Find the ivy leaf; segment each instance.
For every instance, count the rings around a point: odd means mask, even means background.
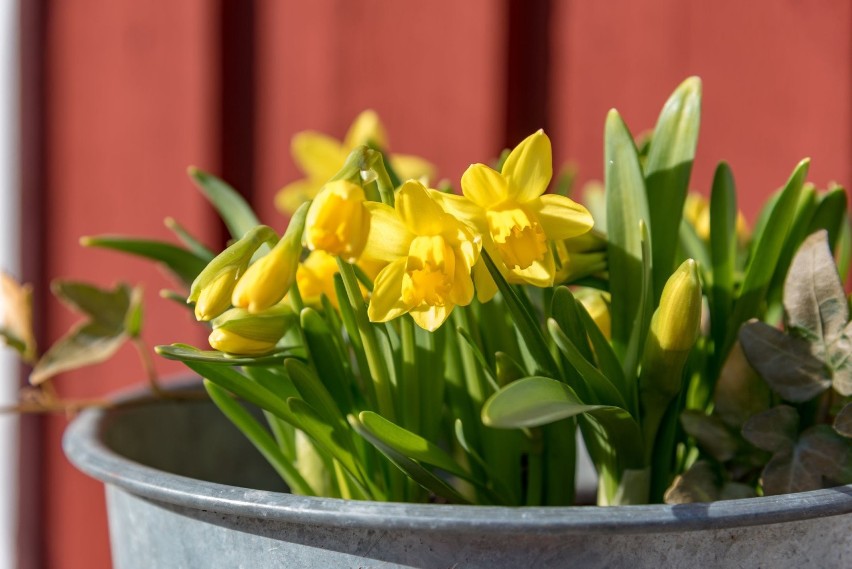
[[[742,433],[743,437],[754,446],[772,453],[777,453],[789,450],[795,443],[798,436],[799,422],[798,412],[792,407],[785,405],[780,405],[752,417],[743,426]]]
[[[766,495],[773,495],[807,491],[836,486],[852,482],[852,441],[839,435],[828,425],[817,425],[805,431],[794,446],[787,451],[776,453],[764,469],[762,476],[763,489]]]
[[[0,335],[7,345],[19,352],[22,360],[27,363],[34,363],[37,351],[32,320],[32,288],[28,285],[23,285],[4,272],[0,272]]]
[[[786,400],[793,402],[805,402],[824,392],[831,384],[832,380],[830,371],[825,364],[812,354],[810,343],[803,339],[789,335],[762,322],[752,320],[741,327],[739,337],[744,352],[749,362],[760,374],[773,390]]]
[[[682,475],[678,476],[664,495],[665,504],[681,504],[701,502],[710,502],[718,500],[720,496],[720,482],[718,474],[712,464],[706,461],[697,461],[686,471]]]
[[[732,348],[724,364],[714,392],[714,413],[729,426],[739,431],[749,418],[770,408],[772,395],[768,385],[755,372],[746,359],[740,343],[736,342]]]
[[[828,232],[822,229],[808,237],[801,245],[790,266],[784,286],[783,302],[787,315],[787,327],[802,333],[819,347],[821,352],[841,334],[849,319],[849,309],[843,287],[828,244]]]
[[[113,355],[125,341],[138,335],[141,330],[139,321],[142,290],[119,283],[114,290],[105,290],[86,283],[59,281],[54,284],[53,291],[56,296],[74,310],[86,316],[86,320],[76,325],[47,351],[36,364],[30,376],[30,384],[37,385],[60,373],[104,361]]]
[[[833,427],[836,432],[841,435],[848,438],[852,438],[852,403],[847,403],[838,413],[835,417]]]
[[[718,417],[709,415],[697,410],[686,410],[681,414],[680,421],[686,433],[696,439],[699,447],[719,462],[725,462],[734,458],[739,448],[739,442],[722,420]]]

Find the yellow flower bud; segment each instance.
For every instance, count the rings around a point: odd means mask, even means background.
[[[667,351],[688,352],[697,340],[702,312],[701,287],[696,262],[689,258],[671,276],[664,287],[659,306],[652,319],[651,332],[658,342],[660,349]]]
[[[250,266],[236,284],[232,296],[232,304],[236,307],[244,308],[253,314],[262,311],[278,303],[285,295],[294,282],[301,253],[301,238],[304,228],[309,203],[305,203],[297,210],[293,217],[284,236],[269,253]]]
[[[230,307],[232,293],[238,280],[247,267],[255,251],[265,242],[273,243],[277,236],[271,228],[261,225],[247,232],[246,235],[219,254],[205,267],[192,283],[188,302],[195,302],[195,315],[198,321],[206,321],[216,317]]]
[[[608,295],[604,296],[606,293],[584,289],[589,292],[578,293],[577,298],[582,304],[592,319],[607,339],[611,339],[611,321],[610,310],[608,300]]]
[[[234,267],[221,272],[211,283],[201,289],[195,304],[194,314],[198,321],[208,321],[220,315],[231,306],[231,295],[240,271],[239,267]]]
[[[334,256],[339,256],[348,262],[354,262],[362,252],[366,243],[369,230],[369,214],[364,205],[365,195],[363,189],[358,185],[346,180],[336,180],[328,183],[315,199],[307,215],[305,237],[307,247],[313,251],[320,250]]]
[[[286,304],[280,304],[258,313],[251,313],[244,309],[238,308],[230,309],[212,322],[214,329],[207,340],[214,349],[232,354],[251,355],[260,355],[272,351],[290,326],[294,324],[295,317],[293,311]]]

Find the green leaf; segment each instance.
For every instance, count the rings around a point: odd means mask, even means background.
[[[701,80],[697,77],[689,77],[677,88],[663,107],[653,134],[645,166],[645,185],[647,190],[650,218],[646,218],[651,234],[653,265],[653,289],[658,298],[666,281],[675,267],[675,253],[683,210],[698,139],[701,109]]]
[[[737,196],[733,175],[727,163],[721,162],[716,169],[713,180],[710,201],[710,250],[713,279],[710,285],[709,297],[711,309],[711,325],[713,339],[721,351],[727,334],[728,316],[731,312],[733,301],[737,251]]]
[[[763,489],[766,495],[776,495],[807,491],[852,483],[852,441],[839,435],[829,425],[817,425],[805,431],[792,449],[776,454],[765,467],[762,474]]]
[[[847,403],[838,413],[835,417],[833,427],[838,434],[848,438],[852,438],[852,403]]]
[[[215,364],[204,363],[197,361],[184,361],[185,365],[203,378],[212,382],[226,390],[290,423],[297,428],[301,428],[299,421],[283,400],[276,396],[276,394],[232,368]]]
[[[559,377],[559,369],[548,347],[543,334],[534,317],[525,307],[518,295],[506,281],[486,251],[482,250],[482,257],[513,318],[517,331],[525,340],[525,346],[535,361],[537,369],[542,373]]]
[[[362,411],[358,416],[361,425],[376,439],[409,458],[428,465],[436,467],[462,479],[471,480],[472,478],[454,459],[438,446],[422,437],[403,428],[375,413],[370,411]]]
[[[833,251],[837,245],[843,225],[848,215],[847,203],[848,201],[846,191],[843,187],[834,186],[818,198],[817,208],[812,217],[806,234],[810,235],[820,229],[824,229],[828,231],[829,248]]]
[[[302,399],[320,416],[328,423],[337,423],[343,427],[346,423],[345,418],[334,399],[320,379],[308,365],[296,359],[289,358],[284,361],[284,367],[291,380],[299,392]],[[349,433],[345,431],[345,438],[349,439]]]
[[[172,217],[167,217],[164,221],[165,226],[172,231],[180,240],[188,250],[188,251],[206,262],[210,261],[216,256],[214,252],[209,249]]]
[[[155,352],[168,359],[186,362],[195,362],[218,365],[235,366],[263,366],[283,363],[285,358],[297,357],[301,359],[305,357],[304,349],[300,347],[294,348],[283,348],[259,357],[232,355],[214,350],[202,350],[186,344],[157,345]]]
[[[81,237],[81,244],[88,247],[96,247],[114,250],[159,262],[188,288],[193,281],[206,265],[206,260],[182,248],[169,243],[157,241],[116,236],[103,235],[94,237]]]
[[[735,339],[735,332],[741,323],[759,314],[760,307],[763,302],[795,215],[809,166],[809,159],[799,163],[769,213],[765,226],[752,250],[742,285],[735,303],[733,312],[728,319],[729,336],[725,348],[730,346]]]
[[[792,407],[785,405],[780,405],[752,417],[745,423],[742,429],[742,436],[754,446],[763,450],[774,453],[785,452],[792,448],[797,440],[800,420],[798,412]]]
[[[570,364],[584,380],[586,388],[596,404],[611,405],[627,409],[626,394],[620,391],[607,376],[602,373],[590,362],[585,359],[577,348],[559,327],[555,320],[548,319],[548,328],[557,347],[566,358]]]
[[[112,290],[106,290],[84,283],[60,281],[53,285],[53,293],[76,311],[85,315],[87,319],[76,325],[44,353],[36,364],[30,376],[30,384],[37,385],[58,374],[105,361],[115,353],[139,328],[137,318],[140,311],[142,293],[140,289],[131,289],[122,283]]]
[[[819,395],[831,386],[831,372],[824,363],[811,354],[811,345],[805,340],[787,334],[762,322],[752,321],[742,326],[739,336],[742,347],[747,359],[774,391],[786,400],[798,403],[808,401]]]
[[[228,392],[209,380],[204,380],[204,386],[213,402],[223,413],[249,440],[273,467],[287,484],[294,493],[311,496],[317,495],[294,465],[293,461],[284,455],[273,438],[247,410],[237,401],[229,396]]]
[[[226,183],[213,175],[191,166],[188,171],[189,175],[218,212],[233,238],[238,239],[260,223],[252,209],[242,196]]]
[[[352,479],[367,496],[376,496],[377,489],[362,473],[350,435],[350,431],[336,421],[329,422],[314,408],[303,400],[295,398],[289,398],[285,404],[297,419],[301,429],[312,439],[320,449],[338,461],[343,468],[351,475]]]
[[[317,311],[311,308],[305,308],[300,315],[301,327],[310,352],[312,356],[311,360],[316,368],[318,377],[322,380],[341,412],[345,415],[352,411],[353,405],[351,387],[354,383],[354,378],[344,364],[347,356],[339,350],[338,346],[327,323]]]
[[[612,295],[612,340],[616,353],[625,354],[636,327],[641,326],[643,291],[638,284],[644,281],[641,224],[650,221],[643,174],[632,136],[616,110],[611,110],[607,117],[605,129],[605,192],[607,213],[609,282]]]
[[[482,409],[482,420],[485,425],[498,428],[518,428],[537,427],[578,415],[585,414],[606,432],[608,443],[619,451],[626,466],[642,464],[643,443],[639,426],[627,411],[621,408],[603,405],[585,405],[568,385],[549,378],[541,377],[530,377],[515,382],[505,387],[488,399]]]
[[[719,462],[725,462],[731,460],[736,454],[739,448],[739,442],[724,423],[719,418],[700,411],[687,409],[681,414],[680,421],[686,433],[695,439],[701,449]]]
[[[372,444],[406,475],[425,489],[454,503],[469,504],[467,500],[452,487],[424,467],[399,452],[376,437],[357,420],[354,416],[350,415],[349,420],[350,424],[358,433]]]

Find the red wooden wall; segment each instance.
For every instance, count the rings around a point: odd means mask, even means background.
[[[353,117],[367,106],[378,110],[386,125],[393,150],[428,157],[455,185],[468,163],[489,160],[503,147],[542,126],[553,136],[556,160],[574,159],[581,167],[581,180],[601,177],[603,119],[610,106],[621,110],[635,134],[653,125],[664,99],[683,78],[696,73],[704,78],[704,113],[694,187],[705,190],[717,160],[730,160],[747,212],[784,180],[800,157],[813,157],[811,179],[821,186],[833,179],[849,187],[852,178],[852,4],[846,0],[825,0],[817,4],[791,0],[688,2],[676,0],[586,2],[579,0],[496,0],[401,2],[391,0],[237,1],[38,0],[24,23],[26,73],[39,77],[25,82],[28,163],[28,190],[37,195],[27,271],[42,292],[55,277],[85,278],[105,285],[120,279],[146,286],[147,340],[152,344],[191,339],[201,344],[203,336],[182,313],[156,296],[167,281],[146,263],[77,246],[80,235],[117,232],[168,237],[161,219],[173,215],[216,247],[222,245],[222,230],[185,176],[186,165],[195,164],[228,177],[256,204],[266,222],[279,226],[285,221],[271,206],[276,189],[299,176],[289,155],[289,138],[306,127],[342,136]],[[22,500],[40,514],[24,527],[22,566],[93,569],[109,566],[102,487],[75,471],[62,456],[59,441],[65,417],[42,418],[34,446],[41,465],[24,472],[40,489]],[[132,384],[143,376],[129,348],[109,363],[58,379],[62,394],[90,397]],[[43,293],[38,313],[43,344],[57,339],[75,318]],[[180,369],[160,360],[157,365],[165,374]]]

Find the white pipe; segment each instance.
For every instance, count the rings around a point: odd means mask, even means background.
[[[20,138],[19,105],[20,72],[19,65],[19,0],[0,0],[0,268],[19,278],[21,269],[19,236],[20,202],[19,142]],[[13,569],[17,564],[17,506],[19,426],[18,416],[11,414],[1,414],[0,419],[0,569]],[[19,368],[17,359],[11,350],[3,348],[0,352],[0,405],[8,405],[17,401]]]

